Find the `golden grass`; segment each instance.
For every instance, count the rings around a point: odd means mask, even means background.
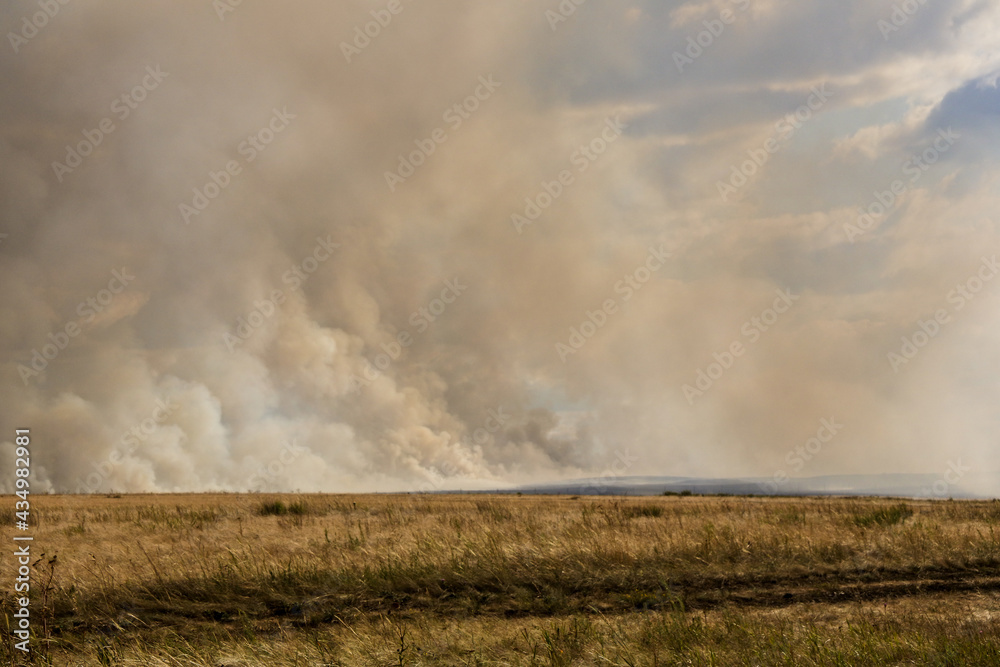
[[[48,648],[54,664],[232,665],[605,664],[911,664],[931,658],[938,664],[1000,663],[997,651],[1000,578],[1000,503],[726,497],[585,498],[477,495],[281,496],[207,495],[96,497],[52,496],[33,499],[35,554],[56,555],[49,641],[36,644],[36,659]],[[13,583],[4,567],[2,609],[10,617]],[[43,612],[40,599],[33,601],[36,631]],[[0,660],[11,660],[9,645]]]

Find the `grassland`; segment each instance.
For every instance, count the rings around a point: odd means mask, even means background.
[[[875,499],[827,499],[672,497],[615,499],[605,497],[168,495],[108,497],[47,496],[33,499],[36,566],[32,601],[35,664],[240,667],[309,665],[1000,665],[1000,502],[902,501]],[[4,564],[0,600],[8,623],[13,603],[13,568]],[[0,664],[24,664],[5,640]],[[1,499],[0,520],[12,525],[13,500]]]

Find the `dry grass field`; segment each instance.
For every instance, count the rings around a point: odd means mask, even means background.
[[[658,497],[654,498],[382,495],[334,496],[170,495],[162,496],[33,497],[35,567],[32,604],[35,664],[236,667],[330,665],[1000,665],[1000,502],[978,502],[718,497]],[[2,568],[3,614],[9,624],[13,602],[12,556]],[[24,664],[5,639],[0,664]]]

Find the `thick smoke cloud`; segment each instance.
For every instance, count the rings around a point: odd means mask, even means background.
[[[942,2],[915,15],[885,38],[877,22],[893,13],[891,2],[792,7],[780,2],[587,3],[562,16],[558,4],[433,2],[256,4],[219,2],[67,3],[30,30],[38,3],[13,2],[0,12],[9,41],[0,58],[8,93],[0,100],[0,230],[1,470],[13,468],[13,429],[32,428],[36,487],[58,491],[305,490],[342,491],[484,487],[601,474],[618,459],[636,462],[625,474],[751,475],[946,471],[956,457],[979,474],[996,470],[996,281],[960,303],[950,292],[973,277],[998,248],[994,117],[997,62],[981,55],[1000,18],[981,3]],[[788,455],[815,434],[823,418],[835,418],[844,427],[797,471]],[[950,125],[961,136],[911,182],[902,169]],[[907,182],[888,211],[856,236],[848,229],[896,178]],[[679,72],[677,57],[726,9],[735,18]],[[774,136],[779,147],[724,199],[719,188]],[[948,318],[911,359],[901,347],[943,308]]]

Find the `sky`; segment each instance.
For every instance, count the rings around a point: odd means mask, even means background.
[[[484,488],[585,477],[638,475],[795,477],[831,474],[930,473],[953,485],[965,476],[997,480],[1000,424],[998,146],[1000,135],[1000,4],[986,0],[710,0],[693,2],[388,0],[320,2],[14,0],[0,9],[0,72],[0,491],[14,489],[15,429],[30,429],[33,490],[64,493],[209,491],[414,491]]]

